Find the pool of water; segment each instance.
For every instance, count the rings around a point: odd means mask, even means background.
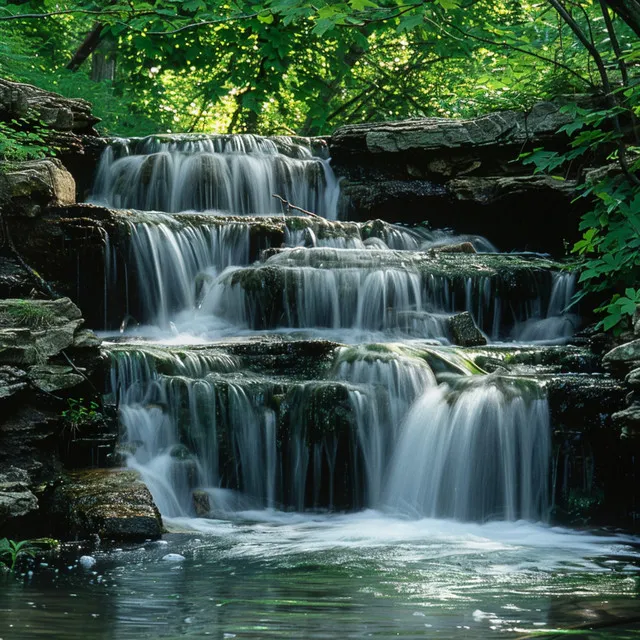
[[[270,512],[245,512],[227,520],[167,520],[170,531],[163,540],[127,549],[96,548],[93,552],[98,564],[85,570],[69,557],[55,566],[35,566],[33,575],[0,578],[0,640],[40,638],[82,639],[175,638],[473,638],[570,637],[591,638],[640,638],[640,540],[626,536],[569,531],[521,522],[476,524],[437,520],[404,520],[371,511],[346,515],[305,515]],[[179,553],[184,559],[169,559]]]

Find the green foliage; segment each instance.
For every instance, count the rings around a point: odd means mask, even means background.
[[[562,129],[571,137],[570,148],[567,152],[551,152],[539,149],[525,156],[523,162],[535,165],[537,172],[554,173],[571,162],[595,160],[610,162],[605,169],[588,172],[580,189],[580,197],[589,199],[591,207],[582,217],[579,228],[583,235],[571,251],[581,258],[579,283],[583,286],[576,299],[591,293],[604,296],[602,304],[594,311],[604,315],[597,326],[618,333],[627,325],[640,301],[640,291],[637,287],[640,280],[640,162],[639,149],[625,141],[629,134],[624,131],[620,123],[627,121],[633,130],[636,125],[634,118],[640,103],[640,82],[625,90],[625,102],[613,105],[606,109],[583,109],[572,105],[565,109],[574,119]]]
[[[103,416],[99,411],[100,407],[98,403],[94,401],[87,401],[83,398],[67,398],[68,408],[61,413],[66,428],[75,436],[82,426],[88,424],[101,420]]]
[[[275,133],[317,135],[329,133],[340,124],[428,116],[464,117],[504,108],[526,109],[539,99],[587,92],[604,96],[602,107],[571,106],[572,121],[562,129],[572,141],[568,151],[537,149],[525,160],[553,176],[605,161],[618,164],[620,169],[586,181],[580,195],[594,204],[580,225],[584,236],[573,249],[581,260],[581,294],[594,293],[602,296],[603,327],[620,330],[629,314],[639,274],[637,156],[640,110],[638,16],[618,11],[620,3],[554,0],[541,3],[501,0],[409,2],[402,0],[271,0],[258,5],[248,0],[166,0],[118,2],[22,0],[4,5],[0,17],[0,74],[92,102],[106,134],[139,135],[175,131]],[[88,59],[75,73],[66,68],[88,33],[96,29],[101,43],[116,57],[117,71],[114,80],[93,82]],[[24,130],[10,123],[0,128],[0,147],[16,159],[43,152],[44,139],[23,137]]]
[[[169,0],[99,3],[77,0],[62,6],[53,0],[33,0],[7,5],[4,12],[16,15],[54,13],[42,19],[0,21],[0,74],[93,102],[103,131],[131,136],[166,131],[195,131],[326,134],[342,123],[420,116],[467,116],[498,108],[529,107],[537,98],[591,88],[587,54],[545,5],[482,0],[469,6],[455,0],[440,0],[428,3],[408,3],[403,0],[320,0],[269,0],[261,5],[242,0],[230,4],[212,0]],[[115,81],[92,82],[88,60],[75,74],[64,67],[98,19],[103,26],[99,37],[115,44],[117,71]],[[590,17],[598,10],[589,4],[585,10]]]
[[[0,563],[4,564],[11,572],[13,572],[19,559],[25,557],[34,557],[39,549],[36,545],[36,541],[26,540],[18,542],[4,538],[0,540]]]
[[[46,127],[38,120],[24,118],[19,120],[13,119],[9,122],[0,122],[0,160],[11,161],[22,161],[42,158],[48,156],[55,155],[55,151],[46,140]]]

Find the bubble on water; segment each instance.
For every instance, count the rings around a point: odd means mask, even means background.
[[[181,562],[186,560],[186,559],[183,555],[175,553],[169,553],[162,557],[163,562],[164,561],[171,562]]]
[[[82,568],[88,570],[92,568],[96,565],[97,561],[93,556],[84,555],[79,558],[79,563]]]

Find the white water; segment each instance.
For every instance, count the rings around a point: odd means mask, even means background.
[[[199,489],[209,493],[212,513],[226,512],[223,488],[243,492],[239,500],[256,508],[292,507],[299,511],[309,507],[332,508],[335,499],[336,459],[350,460],[349,502],[366,507],[383,507],[413,516],[452,517],[463,520],[502,519],[545,519],[549,503],[547,487],[550,451],[547,403],[531,385],[491,378],[484,382],[455,374],[457,389],[438,382],[431,368],[421,358],[382,351],[338,349],[324,380],[303,383],[249,375],[242,360],[220,350],[203,354],[148,350],[136,351],[120,347],[113,352],[112,388],[118,397],[132,466],[141,472],[164,515],[193,515],[192,491]],[[342,396],[346,422],[339,428],[323,422],[308,424],[309,416],[325,411],[333,415],[326,403]],[[272,401],[283,382],[289,390],[277,406]]]
[[[262,213],[281,213],[282,207],[272,194],[279,195],[296,206],[330,219],[337,218],[338,183],[326,159],[314,156],[309,145],[302,140],[294,141],[290,138],[271,139],[248,135],[244,136],[184,136],[174,139],[153,137],[140,140],[121,140],[107,148],[101,159],[91,199],[93,203],[116,208],[171,212],[216,210],[239,214]]]
[[[532,398],[523,393],[514,396],[514,389],[503,391],[489,379],[462,390],[458,394],[446,384],[427,390],[413,406],[404,424],[393,458],[385,491],[385,503],[396,510],[432,517],[444,517],[466,520],[498,519],[503,520],[545,520],[549,502],[548,479],[551,448],[548,405],[545,399]]]

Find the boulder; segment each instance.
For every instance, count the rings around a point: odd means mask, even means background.
[[[9,519],[21,517],[38,510],[38,501],[35,495],[31,491],[29,486],[30,480],[29,476],[26,471],[14,466],[10,466],[4,472],[0,473],[0,524]]]
[[[640,367],[640,338],[614,348],[604,355],[603,360],[603,366],[608,370],[617,373],[621,373],[625,374],[633,369]]]
[[[447,244],[434,247],[432,250],[435,253],[467,253],[472,254],[477,252],[473,244],[467,241],[455,244]]]
[[[449,321],[449,325],[454,344],[461,346],[475,346],[488,344],[486,338],[478,328],[469,312],[464,312],[452,316]]]
[[[70,472],[55,490],[52,502],[52,516],[58,520],[63,531],[72,537],[89,537],[97,534],[101,539],[124,541],[140,541],[159,538],[162,533],[162,521],[158,510],[148,489],[140,480],[137,472],[129,470],[92,469]]]
[[[210,501],[210,495],[206,491],[200,490],[194,490],[192,495],[193,499],[193,505],[196,516],[201,517],[208,517],[212,511]]]
[[[73,205],[76,200],[76,186],[74,178],[58,159],[51,158],[18,163],[6,163],[0,164],[0,204],[7,215],[34,217],[39,216],[46,207],[56,205],[60,206]]]

